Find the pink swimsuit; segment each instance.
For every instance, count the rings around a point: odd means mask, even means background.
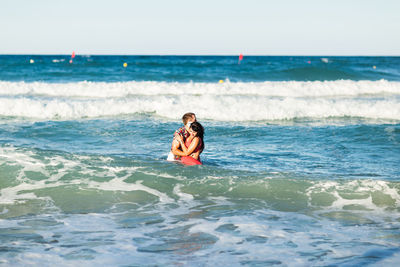
[[[188,156],[184,156],[180,159],[183,164],[188,165],[202,165],[201,161],[199,156],[199,160],[192,158],[194,157]],[[194,151],[191,153],[195,153],[197,152],[201,149],[202,145],[202,141],[200,138],[200,141],[198,145]],[[188,138],[185,142],[185,146],[188,147],[190,146],[191,142],[191,141],[189,142]]]

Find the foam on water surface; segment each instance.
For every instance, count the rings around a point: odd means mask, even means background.
[[[400,120],[400,83],[391,81],[345,81],[285,82],[235,83],[227,83],[222,85],[213,83],[177,83],[155,82],[134,82],[112,83],[94,82],[62,83],[50,83],[0,82],[0,116],[7,117],[22,117],[34,119],[75,119],[114,116],[123,116],[129,114],[151,114],[170,119],[180,118],[182,110],[192,110],[204,119],[220,121],[248,121],[289,120],[297,118],[308,118],[353,117],[371,119]]]
[[[188,179],[172,173],[180,170],[180,165],[172,165],[173,168],[165,173],[139,163],[126,165],[117,158],[90,156],[71,156],[54,153],[47,155],[41,152],[11,147],[2,147],[0,151],[0,163],[5,176],[9,167],[14,171],[9,174],[14,174],[18,179],[9,184],[2,187],[0,193],[1,204],[11,204],[32,199],[41,199],[34,192],[41,192],[41,196],[48,189],[72,186],[78,190],[89,190],[117,192],[128,192],[141,191],[157,197],[161,203],[172,203],[178,200],[187,201],[211,197],[238,198],[258,199],[278,209],[288,207],[292,201],[298,202],[292,207],[299,211],[310,206],[318,210],[345,210],[352,205],[356,210],[377,211],[393,210],[400,205],[400,197],[398,183],[380,180],[364,180],[320,181],[286,178],[279,174],[271,174],[267,177],[246,172],[233,176],[231,171],[221,171],[218,176],[208,174],[212,168],[194,179]],[[102,166],[92,167],[98,160],[102,161]],[[247,175],[253,175],[252,179],[246,178]],[[51,195],[42,197],[51,199]],[[175,164],[166,162],[162,164]]]
[[[29,264],[90,265],[104,264],[117,265],[127,264],[138,265],[145,264],[151,257],[154,264],[169,264],[173,262],[186,265],[210,264],[253,265],[276,264],[305,266],[311,262],[322,265],[337,264],[358,264],[363,262],[372,254],[376,256],[376,262],[396,262],[397,232],[400,215],[398,208],[400,199],[398,183],[378,180],[332,181],[299,180],[280,177],[284,174],[271,173],[268,177],[258,176],[251,172],[233,175],[229,170],[213,171],[213,167],[200,176],[184,177],[182,166],[167,162],[160,166],[137,162],[127,166],[116,156],[70,155],[59,152],[46,152],[14,147],[2,147],[0,155],[0,165],[3,171],[16,166],[19,179],[14,184],[1,187],[1,207],[0,222],[2,246],[8,248],[2,258],[2,264],[23,265]],[[82,213],[82,194],[98,202]],[[296,202],[305,202],[288,213],[285,208],[292,206]],[[57,196],[51,191],[59,187],[59,193],[66,192],[64,196]],[[46,177],[36,180],[34,173],[40,173]],[[28,212],[16,212],[23,205]],[[78,196],[67,188],[71,186]],[[141,193],[155,196],[149,198]],[[136,194],[138,198],[125,194]],[[100,207],[103,212],[96,212]]]

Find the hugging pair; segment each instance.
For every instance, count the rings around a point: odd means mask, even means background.
[[[201,165],[200,156],[204,148],[204,143],[203,139],[204,133],[204,129],[201,124],[196,121],[196,117],[194,113],[187,113],[183,115],[182,119],[184,126],[175,131],[170,153],[167,160],[171,161],[176,160],[180,160],[182,163],[190,165]]]

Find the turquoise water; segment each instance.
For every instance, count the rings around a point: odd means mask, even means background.
[[[280,266],[397,266],[400,262],[400,88],[399,57],[245,57],[239,66],[236,57],[78,56],[71,65],[67,56],[0,56],[0,264],[7,266],[52,265],[173,266],[177,265]],[[186,111],[194,111],[205,128],[205,149],[202,155],[204,166],[184,166],[166,161],[173,132],[181,126],[180,118]]]

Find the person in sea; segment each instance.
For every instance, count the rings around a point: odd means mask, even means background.
[[[195,113],[190,112],[183,115],[182,120],[184,126],[175,131],[170,153],[167,160],[171,161],[176,160],[180,160],[187,161],[191,156],[193,162],[191,163],[201,164],[200,159],[200,155],[204,148],[203,135],[204,137],[204,129],[201,124],[197,122]],[[193,123],[195,125],[192,127]]]
[[[204,144],[203,140],[204,136],[204,129],[202,125],[198,122],[192,122],[189,127],[189,135],[184,142],[182,135],[178,135],[176,139],[180,143],[180,147],[182,150],[181,158],[181,162],[186,164],[193,165],[200,165],[202,164],[200,160],[200,155],[204,148]]]
[[[176,139],[179,135],[183,137],[183,140],[187,140],[186,139],[190,134],[189,135],[189,130],[190,124],[196,121],[196,117],[194,113],[190,112],[189,113],[185,113],[182,118],[182,122],[185,125],[174,132],[173,139],[171,147],[171,151],[169,153],[167,160],[171,161],[178,160],[179,160],[182,155],[182,151],[183,152],[180,148],[180,142]]]

